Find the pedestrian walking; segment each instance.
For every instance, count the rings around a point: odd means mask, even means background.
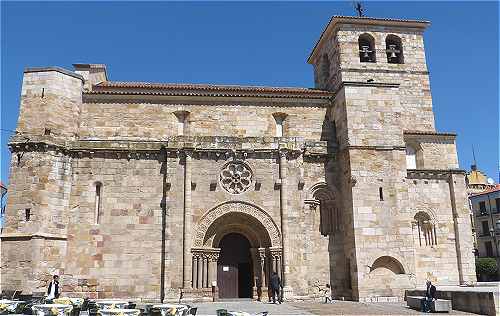
[[[274,271],[270,279],[270,282],[272,294],[273,304],[277,303],[276,302],[276,295],[278,298],[278,303],[281,304],[282,302],[282,298],[280,294],[281,285],[281,281],[277,273],[275,272]]]

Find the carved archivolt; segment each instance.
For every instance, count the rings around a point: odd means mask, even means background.
[[[204,239],[211,225],[219,218],[227,214],[234,213],[242,213],[253,217],[261,223],[269,235],[272,247],[281,247],[281,236],[278,228],[271,217],[265,211],[258,207],[249,203],[240,201],[230,201],[219,205],[204,214],[199,221],[196,227],[194,238],[193,247],[203,247]]]

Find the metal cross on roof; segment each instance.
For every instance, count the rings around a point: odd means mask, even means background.
[[[355,7],[356,11],[358,12],[358,16],[361,17],[365,16],[364,15],[364,7],[363,7],[361,2],[356,2]]]

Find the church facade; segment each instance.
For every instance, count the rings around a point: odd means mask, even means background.
[[[75,64],[72,71],[57,67],[25,69],[17,131],[9,143],[12,155],[5,227],[1,236],[1,281],[3,290],[17,289],[27,293],[43,291],[52,274],[60,274],[63,293],[102,298],[138,298],[154,300],[211,299],[213,286],[220,298],[245,297],[268,299],[267,285],[271,273],[276,272],[282,277],[286,299],[317,296],[318,286],[331,283],[335,297],[365,301],[400,300],[405,289],[412,289],[429,279],[439,285],[475,282],[475,272],[471,230],[464,171],[459,170],[454,133],[436,132],[423,38],[428,22],[420,21],[335,16],[330,20],[307,60],[314,68],[315,88],[298,88],[121,82],[109,81],[104,64]]]

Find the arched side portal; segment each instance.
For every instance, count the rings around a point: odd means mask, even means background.
[[[193,271],[192,280],[193,288],[202,290],[216,283],[219,288],[219,294],[225,297],[248,297],[248,293],[252,293],[252,297],[261,297],[267,286],[270,274],[274,271],[281,275],[282,257],[282,243],[280,230],[270,215],[258,206],[242,201],[229,201],[212,208],[201,217],[195,228],[192,251],[193,255]],[[247,253],[250,258],[250,262],[231,262],[224,254],[235,252],[237,243],[228,242],[228,236],[239,236],[248,242]],[[239,274],[239,270],[244,271],[245,276],[251,275],[251,283],[241,281],[243,276]],[[250,269],[250,273],[246,270]]]
[[[270,247],[281,247],[281,235],[277,226],[269,214],[262,209],[250,203],[239,201],[230,201],[219,205],[213,208],[204,214],[199,221],[196,227],[196,232],[193,247],[200,248],[206,246],[206,243],[210,238],[207,233],[215,221],[227,214],[235,215],[239,213],[248,215],[253,220],[258,222],[265,229],[266,233],[269,237],[271,243]]]

